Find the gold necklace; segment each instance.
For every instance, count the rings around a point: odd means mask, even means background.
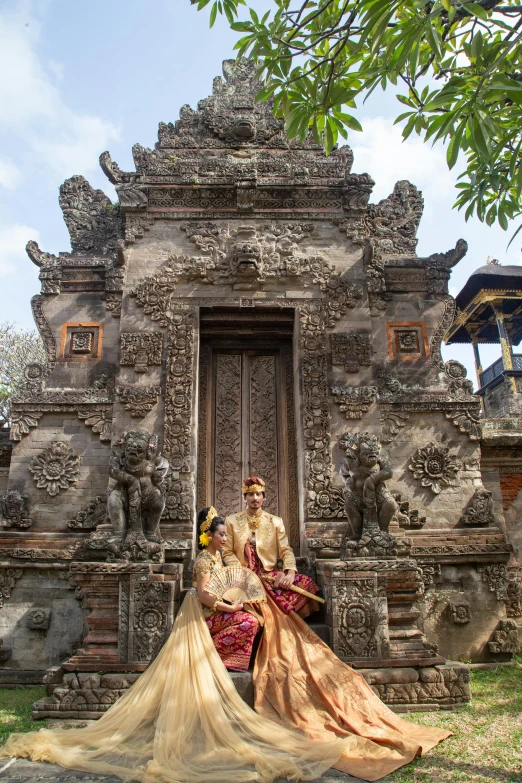
[[[254,531],[258,529],[261,519],[262,515],[262,511],[259,515],[251,515],[247,513],[247,519],[249,527],[252,531]]]

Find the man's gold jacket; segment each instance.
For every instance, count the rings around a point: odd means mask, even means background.
[[[258,556],[265,570],[270,571],[275,568],[279,559],[283,559],[283,568],[296,570],[296,563],[294,554],[289,544],[282,519],[263,511],[256,533],[256,548]],[[245,567],[246,563],[244,551],[245,545],[252,535],[248,524],[247,513],[243,511],[228,516],[225,521],[227,533],[226,543],[222,553],[225,564],[230,565],[239,563]]]

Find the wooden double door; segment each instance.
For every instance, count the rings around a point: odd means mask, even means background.
[[[215,318],[202,319],[199,378],[198,509],[213,504],[222,515],[237,512],[244,508],[241,486],[243,477],[253,474],[265,479],[267,487],[265,509],[284,518],[292,547],[299,548],[296,448],[292,355],[292,340],[289,321],[266,323],[266,313],[264,322],[246,325],[233,320],[231,328],[226,328],[226,316],[216,323]]]

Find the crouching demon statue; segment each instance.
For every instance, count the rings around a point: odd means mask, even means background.
[[[162,541],[159,528],[160,521],[165,505],[165,493],[162,485],[169,469],[169,463],[158,451],[158,437],[143,430],[132,430],[124,433],[116,445],[109,463],[109,471],[110,479],[107,506],[108,515],[113,529],[122,542],[120,554],[134,560],[153,558],[160,552]]]
[[[397,518],[398,506],[385,484],[393,475],[391,464],[381,456],[379,443],[377,437],[368,433],[360,434],[344,434],[338,443],[347,454],[340,471],[345,481],[345,504],[348,520],[348,529],[342,545],[342,556],[348,558],[353,557],[397,555],[401,543],[388,532],[390,523]]]

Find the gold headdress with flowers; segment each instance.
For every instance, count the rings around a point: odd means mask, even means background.
[[[212,521],[218,514],[215,508],[211,506],[208,511],[205,520],[201,523],[200,528],[201,533],[199,537],[200,546],[207,547],[211,541],[211,537],[207,532],[211,525]]]

